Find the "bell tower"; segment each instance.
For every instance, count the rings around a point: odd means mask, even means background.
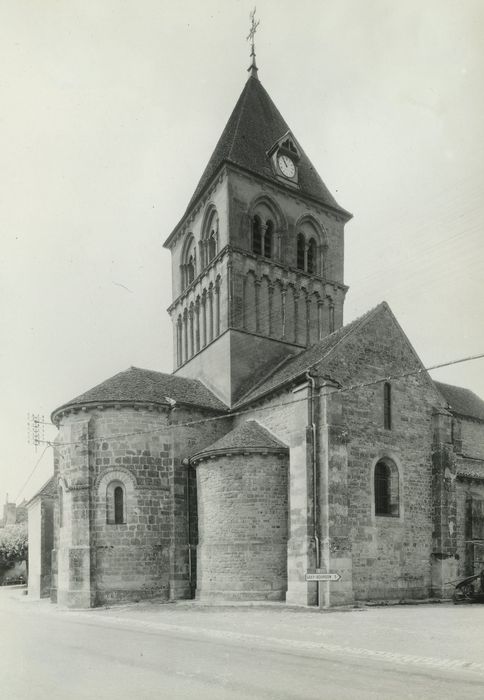
[[[286,358],[319,341],[343,324],[343,305],[347,288],[344,283],[344,225],[352,216],[336,202],[259,80],[253,44],[249,77],[182,218],[164,244],[172,253],[173,300],[168,310],[172,319],[174,332],[174,373],[200,379],[228,406],[233,406],[257,380]]]

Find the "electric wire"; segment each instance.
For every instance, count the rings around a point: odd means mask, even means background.
[[[84,445],[88,442],[97,442],[103,440],[111,440],[152,434],[170,429],[178,429],[232,418],[236,416],[251,414],[283,407],[309,400],[306,396],[287,401],[228,412],[222,415],[202,418],[180,423],[176,423],[147,430],[137,431],[113,435],[89,437],[83,440],[63,442],[42,441],[47,443],[46,448],[50,446],[56,448],[74,445]],[[319,392],[320,397],[353,391],[394,380],[403,379],[438,369],[475,360],[484,359],[484,353],[456,359],[427,367],[422,367],[395,375],[386,376],[366,382],[337,387],[331,387],[331,391],[326,393]],[[308,372],[325,358],[319,358],[317,361],[300,370],[294,375],[284,380],[284,385],[294,380],[298,377]],[[277,391],[282,386],[276,386],[270,391]],[[263,396],[253,398],[254,401],[262,400]]]
[[[35,472],[45,454],[47,450],[52,444],[49,442],[45,441],[47,443],[44,448],[40,456],[27,478],[23,485],[19,491],[15,499],[15,503],[18,501],[28,483]]]

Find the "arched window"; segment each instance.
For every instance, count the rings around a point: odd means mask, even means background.
[[[307,272],[311,274],[316,273],[316,243],[314,239],[315,238],[311,238],[308,244],[307,253]]]
[[[108,524],[124,524],[127,522],[126,515],[126,507],[125,488],[123,483],[118,480],[108,483],[106,494],[106,520]]]
[[[391,460],[387,458],[379,460],[375,466],[374,475],[374,495],[375,515],[380,516],[389,516],[398,517],[399,513],[399,475],[397,465]]]
[[[187,286],[193,282],[195,274],[195,269],[194,260],[193,256],[190,256],[187,263],[186,268],[186,284]]]
[[[274,226],[273,222],[270,218],[266,223],[266,228],[264,238],[264,256],[267,258],[273,258],[273,236]]]
[[[260,217],[256,215],[253,217],[252,228],[252,252],[257,255],[262,255],[262,229]]]
[[[384,415],[384,428],[390,430],[392,426],[391,395],[391,386],[389,382],[385,382],[383,389],[384,389],[383,403]]]
[[[114,520],[115,524],[119,524],[124,523],[124,494],[122,486],[116,486],[114,490]]]
[[[299,233],[297,237],[297,268],[304,271],[305,267],[305,238],[303,234]]]
[[[183,289],[190,285],[194,280],[197,273],[197,256],[195,240],[192,234],[189,234],[184,244],[182,253],[181,266],[181,280]]]
[[[206,262],[210,262],[216,256],[217,252],[217,246],[216,235],[214,230],[212,230],[210,234],[209,240],[208,243],[208,261]]]

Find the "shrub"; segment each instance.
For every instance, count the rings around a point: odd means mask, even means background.
[[[28,544],[27,523],[21,523],[19,524],[7,526],[0,530],[0,569],[8,569],[16,563],[27,559]]]

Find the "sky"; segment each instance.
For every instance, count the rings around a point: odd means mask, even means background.
[[[250,48],[246,40],[252,3],[241,0],[142,0],[0,0],[0,233],[0,317],[2,321],[0,360],[2,459],[0,466],[0,500],[30,498],[52,472],[52,449],[38,450],[28,444],[27,413],[49,416],[56,407],[129,366],[172,371],[171,327],[166,310],[171,300],[170,255],[161,245],[179,220],[246,81]],[[331,192],[355,216],[345,229],[346,323],[386,299],[426,367],[484,352],[484,137],[484,2],[476,0],[258,0],[256,47],[259,77]],[[434,378],[469,388],[484,397],[484,363],[482,359],[431,372]],[[55,428],[45,425],[45,440],[55,438]]]

